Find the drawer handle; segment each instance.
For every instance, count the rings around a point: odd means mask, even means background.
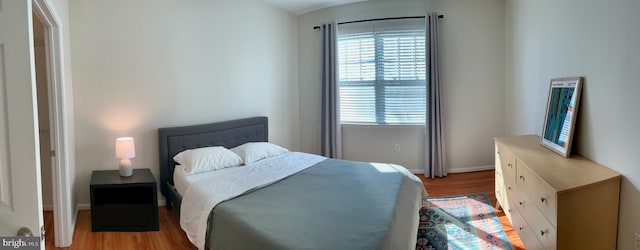
[[[546,202],[546,198],[542,197],[540,199],[541,203],[545,203]]]
[[[548,234],[548,230],[547,229],[539,231],[541,232],[541,236],[545,236],[543,235]]]
[[[524,205],[524,202],[523,201],[519,201],[519,205]]]
[[[519,178],[524,182],[525,181],[525,177],[521,175]]]
[[[510,187],[508,187],[508,190],[512,190],[512,188]]]

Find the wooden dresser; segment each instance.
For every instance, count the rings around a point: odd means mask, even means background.
[[[497,206],[502,208],[527,249],[616,249],[620,182],[621,177],[618,173],[575,154],[569,158],[565,158],[540,145],[540,137],[533,135],[504,137],[495,139],[495,170]]]

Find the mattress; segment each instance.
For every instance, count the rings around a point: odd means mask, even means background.
[[[244,249],[248,248],[271,249],[336,249],[408,249],[415,247],[420,199],[427,194],[420,180],[401,166],[329,159],[319,156],[296,152],[286,154],[261,161],[248,166],[235,167],[187,176],[179,173],[174,174],[174,184],[183,198],[180,223],[187,236],[198,248],[203,249],[205,244],[214,249]]]

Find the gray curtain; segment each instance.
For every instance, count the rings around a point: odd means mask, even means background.
[[[321,67],[322,91],[321,138],[321,155],[338,159],[342,158],[341,128],[340,124],[339,113],[338,83],[337,68],[337,24],[335,22],[328,24],[324,24],[319,27],[322,34],[322,63]]]
[[[427,148],[425,155],[425,177],[442,177],[447,175],[445,160],[445,146],[444,133],[442,123],[442,115],[441,94],[439,64],[438,23],[439,19],[437,13],[428,13],[426,21],[427,59],[426,58],[427,72],[427,91],[425,131],[425,148]]]

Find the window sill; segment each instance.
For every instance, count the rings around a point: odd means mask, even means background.
[[[347,124],[341,124],[342,129],[343,128],[378,128],[382,129],[386,128],[401,129],[423,129],[425,125],[413,124],[409,125],[401,124],[363,124],[349,123]]]

